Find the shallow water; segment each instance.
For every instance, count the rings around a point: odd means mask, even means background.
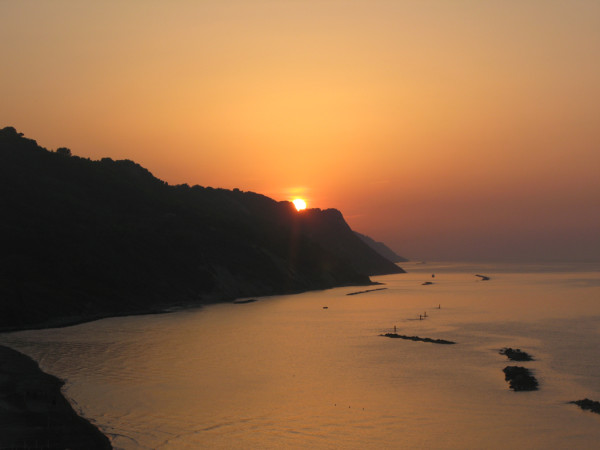
[[[92,419],[112,440],[116,448],[427,448],[594,448],[600,440],[600,417],[566,402],[586,398],[600,400],[600,362],[597,349],[600,342],[600,273],[597,265],[481,265],[404,263],[409,273],[373,278],[388,289],[350,296],[345,294],[369,288],[349,287],[296,295],[261,298],[255,303],[218,305],[168,314],[115,318],[60,329],[28,331],[0,335],[0,341],[35,358],[44,370],[67,380],[65,393],[85,416]],[[508,364],[531,367],[541,386],[537,392],[511,392],[501,370]],[[440,345],[379,337],[396,326],[398,333],[456,341],[457,345]],[[533,362],[511,363],[497,351],[505,346],[518,347],[534,355]],[[490,281],[481,281],[475,274],[490,275]]]

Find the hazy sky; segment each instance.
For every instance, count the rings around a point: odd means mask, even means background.
[[[104,1],[100,2],[0,0],[0,126],[13,126],[50,150],[64,145],[81,157],[133,159],[170,184],[184,183],[255,191],[280,200],[304,197],[312,207],[340,209],[353,229],[384,241],[401,254],[414,259],[600,260],[600,0],[500,0],[326,0]]]

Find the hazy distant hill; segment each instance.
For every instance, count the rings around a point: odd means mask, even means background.
[[[351,230],[345,221],[340,211],[333,209],[322,210],[314,209],[305,211],[302,215],[303,230],[306,235],[313,239],[326,249],[348,261],[357,272],[372,275],[390,274],[389,262],[395,262],[380,253],[378,249],[373,247],[367,242],[367,246],[375,251],[365,252],[365,242],[361,235]],[[384,244],[376,243],[386,248]],[[356,239],[357,235],[361,239]]]
[[[390,261],[395,263],[408,261],[409,260],[397,254],[386,245],[382,242],[375,241],[370,237],[357,232],[355,232],[358,237],[363,241],[370,247],[384,257]]]
[[[46,325],[100,316],[157,310],[170,306],[228,300],[238,297],[255,296],[369,283],[368,275],[403,272],[400,268],[380,256],[360,240],[350,229],[338,211],[314,209],[298,213],[290,202],[278,202],[256,193],[182,185],[171,186],[156,178],[147,170],[132,161],[91,160],[74,156],[65,148],[50,152],[8,127],[0,130],[0,246],[0,328]]]

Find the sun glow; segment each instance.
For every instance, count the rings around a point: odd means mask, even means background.
[[[305,200],[297,198],[293,200],[293,203],[297,210],[300,211],[306,209],[307,205],[305,201]]]

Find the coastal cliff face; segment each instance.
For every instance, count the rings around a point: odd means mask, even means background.
[[[370,246],[356,233],[346,223],[341,212],[335,209],[324,210],[314,209],[305,211],[300,218],[303,228],[303,232],[312,239],[319,243],[322,247],[346,260],[357,272],[372,275],[380,275],[392,273],[400,273],[404,271],[390,262],[394,262],[383,256],[375,249]],[[367,252],[365,248],[372,250]]]
[[[0,224],[0,329],[56,325],[110,315],[158,311],[168,307],[230,300],[239,297],[267,295],[369,283],[369,275],[404,272],[399,267],[386,260],[362,242],[349,228],[339,211],[314,209],[298,213],[290,202],[279,202],[255,193],[186,185],[171,186],[156,178],[147,170],[132,161],[114,161],[108,158],[95,161],[71,155],[68,149],[46,150],[9,127],[0,130],[0,206],[3,218]]]
[[[397,254],[392,250],[383,242],[376,241],[370,237],[357,232],[355,233],[358,237],[370,247],[378,253],[390,261],[395,263],[404,262],[409,260]]]

